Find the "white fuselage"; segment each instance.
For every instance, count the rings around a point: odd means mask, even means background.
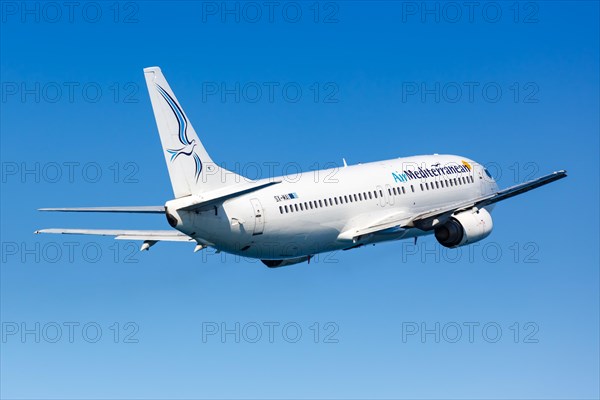
[[[247,257],[266,259],[285,259],[311,255],[368,244],[414,237],[434,233],[414,228],[391,230],[365,236],[355,243],[339,240],[340,233],[352,227],[368,224],[394,214],[413,214],[484,195],[497,190],[497,185],[485,172],[482,166],[464,157],[448,155],[428,155],[401,158],[286,176],[270,179],[281,183],[225,201],[212,209],[200,212],[177,212],[180,223],[176,228],[203,243],[209,244],[219,250]]]

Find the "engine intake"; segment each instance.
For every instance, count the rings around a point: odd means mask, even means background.
[[[453,248],[477,242],[489,236],[493,228],[493,224],[492,217],[486,209],[481,209],[476,212],[468,211],[462,212],[451,217],[447,222],[435,229],[435,236],[439,243],[444,246],[449,248]]]

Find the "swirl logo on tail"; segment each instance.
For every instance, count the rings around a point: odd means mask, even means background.
[[[178,124],[178,138],[183,147],[178,148],[169,149],[165,150],[171,155],[170,161],[173,162],[181,155],[188,156],[192,156],[195,162],[195,178],[197,183],[203,168],[201,160],[194,150],[196,143],[195,138],[190,141],[187,135],[187,130],[188,122],[183,112],[179,106],[169,94],[160,86],[156,83],[156,88],[163,98],[164,98],[176,117]]]

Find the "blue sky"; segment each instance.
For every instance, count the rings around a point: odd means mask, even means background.
[[[472,10],[462,3],[374,2],[282,3],[271,11],[265,3],[157,2],[82,3],[72,10],[63,3],[3,2],[1,28],[1,243],[1,397],[12,398],[599,398],[598,156],[599,152],[599,11],[597,2],[484,3]],[[268,177],[270,164],[277,175],[290,165],[307,170],[328,164],[357,163],[417,154],[458,153],[488,165],[503,187],[559,169],[568,169],[569,178],[498,205],[493,213],[495,228],[490,238],[471,247],[448,252],[428,237],[417,244],[398,242],[322,256],[310,264],[271,270],[256,262],[207,252],[194,254],[190,245],[161,243],[142,255],[132,243],[101,239],[34,236],[33,230],[45,227],[166,229],[162,216],[49,215],[36,212],[36,207],[163,204],[172,194],[141,69],[160,65],[213,159],[233,169]]]

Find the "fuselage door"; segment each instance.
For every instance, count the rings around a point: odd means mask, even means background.
[[[262,206],[258,198],[254,198],[250,200],[254,211],[255,223],[253,233],[253,235],[259,235],[263,233],[264,225],[264,215]]]

